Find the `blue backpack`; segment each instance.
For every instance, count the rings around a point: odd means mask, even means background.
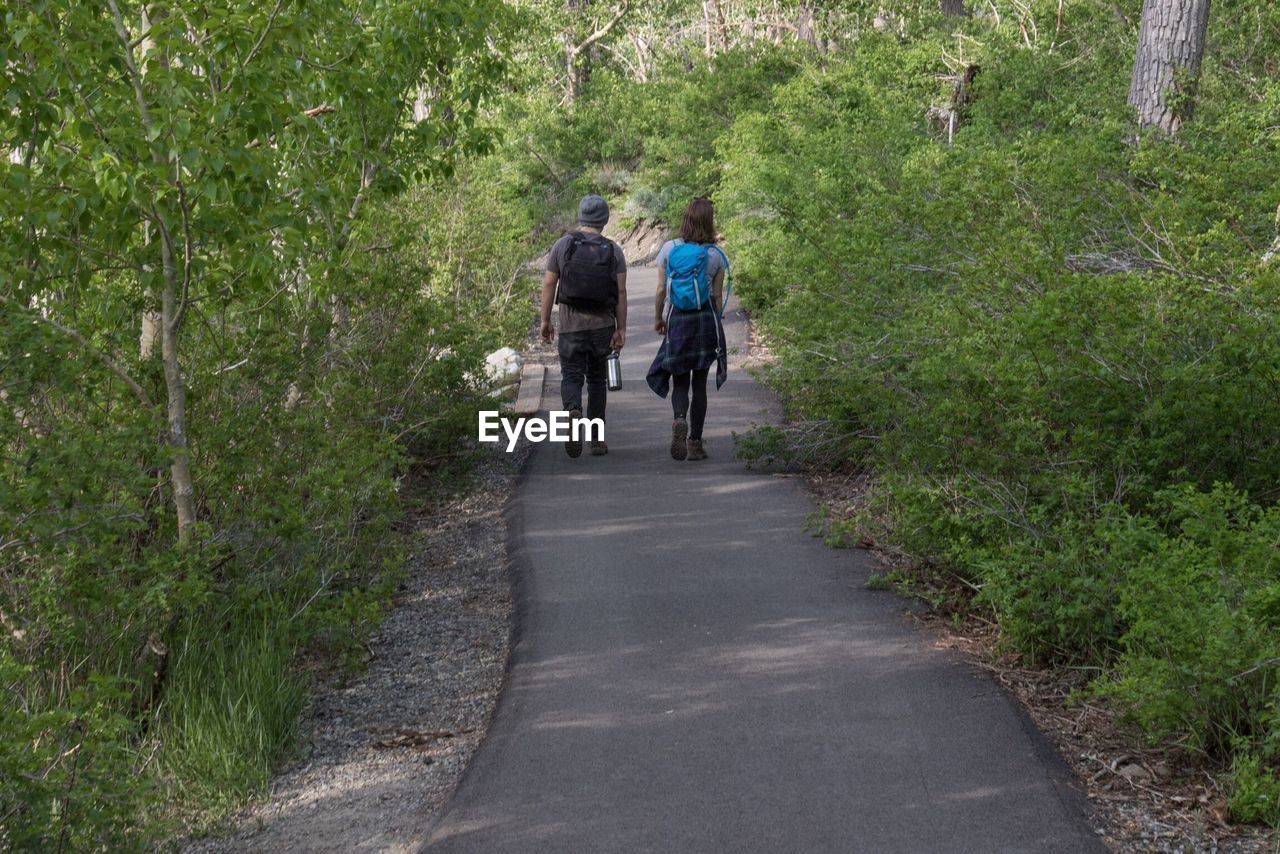
[[[687,311],[697,310],[708,304],[711,296],[711,283],[707,271],[708,251],[716,251],[724,262],[727,276],[728,272],[728,260],[717,246],[692,243],[687,243],[677,238],[666,260],[667,288],[667,300],[675,308]],[[729,292],[726,288],[725,301],[727,305]]]

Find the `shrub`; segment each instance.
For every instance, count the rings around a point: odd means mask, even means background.
[[[1119,534],[1139,544],[1118,586],[1118,611],[1126,625],[1115,681],[1106,690],[1126,703],[1141,724],[1155,735],[1190,733],[1197,745],[1222,754],[1238,743],[1280,745],[1274,710],[1280,698],[1280,549],[1280,505],[1262,509],[1235,489],[1221,485],[1206,493],[1186,485],[1160,494],[1151,509],[1162,513],[1157,521],[1135,516]]]

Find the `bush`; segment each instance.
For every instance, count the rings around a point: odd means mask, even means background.
[[[743,112],[719,138],[715,191],[742,295],[780,357],[768,375],[807,444],[820,424],[823,447],[842,450],[820,463],[874,469],[881,476],[873,510],[890,519],[897,544],[981,590],[974,603],[997,616],[1005,643],[1034,661],[1100,668],[1099,690],[1117,699],[1153,737],[1182,736],[1220,756],[1274,751],[1277,701],[1275,479],[1280,470],[1280,411],[1273,406],[1280,350],[1271,332],[1280,314],[1277,269],[1258,260],[1273,238],[1280,190],[1261,159],[1236,156],[1270,141],[1277,83],[1246,84],[1238,72],[1267,30],[1246,31],[1239,8],[1224,13],[1230,46],[1209,54],[1197,116],[1174,140],[1136,136],[1125,100],[1133,34],[1107,13],[1080,7],[1052,52],[995,21],[965,23],[983,31],[964,60],[982,66],[951,140],[930,117],[951,98],[950,33],[923,27],[909,38],[863,37],[856,51],[778,82],[766,107]],[[745,445],[747,451],[777,453],[778,435]]]
[[[1233,818],[1238,821],[1280,827],[1280,777],[1274,768],[1268,769],[1256,755],[1242,753],[1236,757],[1233,769],[1234,788],[1227,804]]]
[[[1118,611],[1126,627],[1114,682],[1106,690],[1130,706],[1136,719],[1154,735],[1191,734],[1196,745],[1221,755],[1239,743],[1280,747],[1280,735],[1274,713],[1280,698],[1280,529],[1280,505],[1263,509],[1230,487],[1220,485],[1207,493],[1185,486],[1159,494],[1150,511],[1162,513],[1157,519],[1133,518],[1119,534],[1137,546],[1118,587]]]

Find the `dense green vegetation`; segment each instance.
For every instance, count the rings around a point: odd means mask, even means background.
[[[1246,0],[1215,2],[1194,112],[1174,136],[1139,128],[1126,101],[1141,2],[988,0],[969,17],[944,17],[937,2],[681,2],[323,0],[304,3],[24,3],[6,7],[0,45],[5,160],[0,174],[0,686],[0,847],[138,847],[201,822],[260,788],[290,743],[312,663],[342,662],[380,615],[401,560],[398,524],[405,481],[464,465],[485,351],[518,338],[529,318],[521,269],[585,191],[611,195],[619,219],[670,222],[693,194],[716,200],[739,290],[778,357],[767,377],[787,406],[790,424],[743,439],[742,451],[876,473],[866,512],[834,523],[836,535],[889,537],[938,577],[962,578],[1011,646],[1039,665],[1077,667],[1154,739],[1200,752],[1231,774],[1235,818],[1280,825],[1280,358],[1277,243],[1280,11]]]
[[[601,65],[563,118],[529,123],[537,157],[524,159],[530,185],[550,171],[625,196],[624,215],[672,219],[689,196],[706,192],[716,201],[743,296],[779,358],[767,377],[788,405],[790,428],[761,431],[743,442],[748,455],[789,454],[813,465],[872,469],[878,486],[864,514],[834,524],[855,542],[871,527],[917,557],[923,569],[977,590],[973,605],[996,616],[1006,644],[1040,665],[1097,669],[1092,690],[1111,698],[1156,740],[1180,745],[1235,768],[1235,817],[1280,824],[1280,491],[1280,338],[1280,271],[1270,258],[1280,197],[1280,82],[1272,58],[1280,44],[1280,12],[1248,2],[1215,3],[1194,115],[1175,136],[1140,130],[1125,99],[1142,4],[992,4],[973,18],[944,18],[933,4],[888,3],[878,31],[854,3],[840,19],[838,46],[737,44],[707,56],[673,48],[645,83],[619,63]],[[973,66],[962,99],[956,85]]]
[[[466,461],[484,353],[523,336],[516,271],[530,253],[531,224],[498,215],[487,113],[504,73],[499,40],[509,13],[500,3],[310,2],[306,3],[10,3],[0,35],[1,125],[6,155],[0,171],[0,663],[0,849],[139,848],[260,789],[291,740],[307,685],[301,663],[352,658],[395,584],[404,543],[397,528],[403,485]]]

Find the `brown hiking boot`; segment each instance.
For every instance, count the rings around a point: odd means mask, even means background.
[[[602,440],[591,440],[588,444],[590,454],[594,456],[601,456],[607,454],[608,450],[606,442]]]
[[[687,453],[687,445],[686,441],[688,430],[686,419],[682,417],[678,417],[673,420],[670,450],[672,458],[678,461],[682,461],[686,459]]]
[[[687,459],[691,461],[707,460],[707,455],[703,448],[703,443],[701,439],[690,439],[688,442]]]
[[[569,411],[570,419],[570,438],[565,444],[565,448],[567,455],[571,458],[576,458],[580,456],[583,449],[583,445],[581,439],[581,434],[574,429],[582,417],[582,411],[579,409],[574,409]]]

